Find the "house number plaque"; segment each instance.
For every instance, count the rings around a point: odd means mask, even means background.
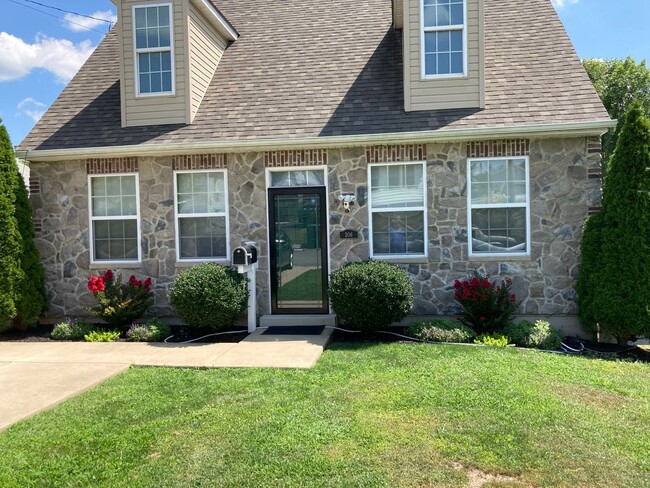
[[[340,238],[343,239],[351,239],[358,238],[358,231],[354,230],[345,230],[340,232]]]

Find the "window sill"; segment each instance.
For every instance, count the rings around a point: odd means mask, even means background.
[[[174,264],[176,268],[188,268],[199,264],[210,263],[218,264],[223,265],[231,265],[231,261],[228,259],[218,259],[214,260],[207,260],[185,261],[178,261]]]
[[[532,261],[532,255],[490,255],[478,256],[468,256],[468,262],[508,262],[513,261],[524,262],[528,262]]]
[[[380,260],[385,261],[396,264],[425,264],[429,263],[428,257],[424,256],[416,256],[412,257],[404,256],[388,256],[371,256],[370,259],[376,260]]]
[[[88,269],[101,269],[103,270],[116,268],[123,269],[139,269],[143,266],[141,262],[97,262],[89,264]]]

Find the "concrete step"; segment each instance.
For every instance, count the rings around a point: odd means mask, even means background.
[[[260,327],[279,326],[307,326],[314,325],[337,326],[336,314],[286,314],[284,315],[265,315],[260,317],[259,323]]]

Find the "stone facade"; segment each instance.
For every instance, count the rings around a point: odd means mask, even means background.
[[[463,278],[471,269],[478,269],[495,277],[512,277],[514,291],[522,303],[520,312],[532,315],[573,315],[577,314],[575,284],[579,263],[579,244],[584,220],[600,203],[600,180],[592,176],[598,172],[601,156],[594,149],[598,139],[582,138],[517,140],[490,144],[471,143],[423,144],[391,150],[370,151],[363,147],[301,152],[310,161],[300,163],[300,151],[285,155],[256,152],[224,155],[200,160],[217,162],[227,168],[229,193],[231,249],[248,240],[256,241],[259,249],[258,292],[258,314],[270,313],[269,289],[266,194],[266,167],[326,163],[328,173],[330,245],[329,251],[330,269],[334,271],[347,261],[368,259],[368,159],[381,163],[382,156],[396,162],[410,154],[424,154],[426,158],[427,190],[428,259],[400,262],[409,271],[415,290],[414,314],[431,315],[457,313],[451,288],[454,279]],[[95,301],[86,288],[87,277],[103,267],[89,265],[88,204],[88,160],[32,164],[32,198],[38,245],[45,268],[51,316],[87,315],[87,309]],[[481,151],[505,151],[504,156],[522,156],[508,153],[515,150],[528,152],[530,164],[530,211],[532,247],[531,257],[495,258],[469,258],[467,239],[467,196],[466,163],[468,155],[481,155]],[[150,276],[154,279],[155,305],[152,314],[167,316],[174,314],[167,301],[168,288],[175,276],[187,265],[176,263],[173,181],[173,168],[180,160],[170,157],[138,157],[140,193],[142,263],[116,270],[126,275]],[[338,199],[341,192],[352,192],[358,198],[348,214],[344,212]],[[359,239],[341,239],[339,235],[343,229],[358,230]]]

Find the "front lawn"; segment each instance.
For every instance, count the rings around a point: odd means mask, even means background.
[[[329,348],[313,370],[271,370],[229,369],[204,370],[135,368],[52,410],[0,433],[0,487],[50,486],[159,487],[453,487],[479,486],[492,487],[650,487],[650,364],[596,360],[523,350],[416,344],[338,343]]]

